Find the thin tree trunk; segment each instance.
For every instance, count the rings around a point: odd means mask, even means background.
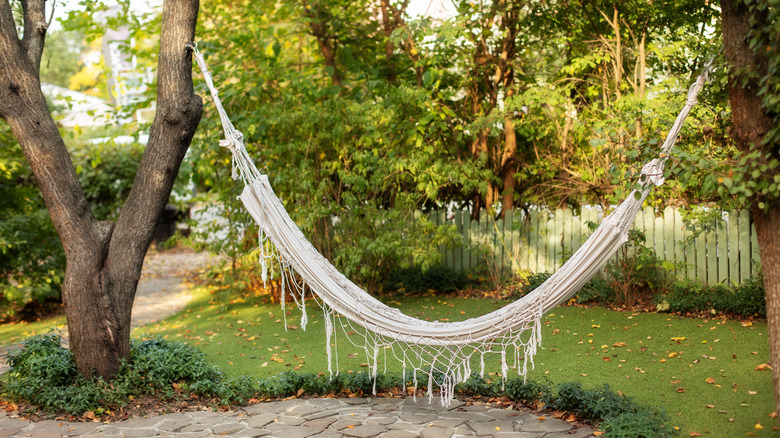
[[[303,0],[304,12],[309,19],[309,26],[312,34],[316,39],[322,55],[325,61],[326,67],[331,68],[330,75],[332,85],[342,87],[342,78],[335,59],[336,51],[334,44],[331,43],[331,39],[328,34],[328,19],[324,16],[324,12],[320,7],[320,3],[310,4],[307,0]]]
[[[637,95],[640,99],[644,99],[646,90],[646,31],[643,30],[641,36],[638,49],[638,82]],[[642,135],[642,120],[640,116],[636,120],[635,137],[639,139]]]
[[[388,71],[388,81],[392,83],[396,81],[395,65],[393,61],[395,47],[390,39],[395,29],[393,25],[394,21],[391,19],[389,7],[390,9],[389,1],[385,0],[380,1],[381,11],[381,16],[384,34],[386,39],[385,44],[385,53]]]

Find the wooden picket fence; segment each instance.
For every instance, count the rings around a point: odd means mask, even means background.
[[[532,210],[530,214],[517,210],[507,212],[504,218],[496,220],[482,210],[479,221],[472,221],[468,211],[436,212],[430,216],[434,224],[454,224],[463,238],[463,245],[452,248],[442,247],[443,266],[459,271],[470,272],[481,269],[489,274],[507,276],[526,271],[534,273],[555,271],[567,257],[577,250],[592,232],[588,222],[600,224],[604,216],[600,207],[582,208],[578,215],[569,209],[548,210]],[[697,234],[688,227],[677,209],[669,207],[658,213],[647,206],[636,217],[634,227],[644,232],[646,239],[645,245],[655,250],[656,256],[674,266],[671,272],[674,276],[707,285],[721,283],[729,285],[738,284],[757,273],[759,258],[755,229],[746,210],[727,212],[711,223],[697,225],[696,230],[704,230]]]

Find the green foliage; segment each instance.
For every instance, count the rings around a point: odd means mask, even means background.
[[[65,29],[47,33],[45,46],[41,61],[41,82],[68,88],[70,82],[70,78],[78,73],[81,62],[75,62],[82,54],[86,48],[85,39],[83,33],[76,30],[63,30]]]
[[[619,249],[616,260],[608,262],[605,268],[605,280],[609,283],[613,293],[613,304],[631,308],[648,296],[652,290],[656,289],[661,285],[663,272],[669,267],[655,255],[655,250],[645,245],[645,236],[643,232],[635,229],[629,230],[628,242]]]
[[[438,293],[444,293],[455,292],[463,289],[468,285],[469,281],[468,276],[462,272],[447,268],[434,266],[426,270],[416,267],[412,267],[393,271],[385,288],[389,290],[402,290],[407,293],[419,294],[434,291]]]
[[[608,280],[599,275],[596,275],[585,284],[575,296],[577,302],[582,304],[593,303],[612,303],[614,300],[615,292]]]
[[[139,143],[116,143],[110,140],[102,143],[84,143],[76,142],[71,149],[71,155],[80,183],[94,215],[99,220],[116,220],[131,188],[145,147]]]
[[[632,307],[642,300],[649,296],[652,291],[656,290],[663,284],[662,275],[670,266],[659,259],[655,254],[654,250],[644,245],[645,239],[644,233],[634,229],[630,229],[628,241],[619,251],[616,258],[609,261],[604,268],[603,272],[592,277],[580,290],[575,297],[576,301],[583,304],[592,303]],[[531,292],[547,280],[553,274],[546,272],[531,274],[525,281],[523,287],[508,297],[508,299],[517,299]]]
[[[202,353],[188,345],[156,339],[131,342],[130,360],[123,364],[119,373],[110,383],[101,379],[90,381],[84,379],[77,371],[70,350],[61,347],[61,338],[56,332],[33,337],[23,342],[21,348],[10,351],[7,356],[11,369],[0,378],[0,390],[4,396],[12,400],[29,402],[42,411],[52,413],[65,412],[75,415],[98,409],[111,410],[123,407],[134,397],[146,394],[152,394],[164,399],[173,399],[179,396],[195,395],[216,398],[220,404],[245,403],[255,392],[257,388],[252,380],[246,377],[224,378],[220,371],[207,363]]]
[[[20,147],[14,139],[6,123],[0,123],[0,196],[0,320],[12,317],[31,317],[58,301],[65,264],[63,249],[38,190],[31,172],[26,164]]]
[[[758,94],[762,100],[762,105],[773,122],[769,131],[764,135],[763,142],[766,146],[777,145],[780,140],[780,101],[778,90],[780,86],[780,79],[777,74],[780,67],[780,49],[776,43],[777,36],[780,32],[780,0],[743,0],[752,15],[752,28],[748,36],[748,43],[752,50],[758,54],[764,54],[768,62],[766,75],[758,78],[759,87]],[[780,190],[775,190],[774,199],[780,198]],[[776,150],[773,160],[777,163],[778,155]],[[763,17],[763,20],[758,20],[757,17]]]
[[[755,275],[737,286],[730,288],[723,285],[717,285],[708,287],[686,282],[675,282],[666,293],[655,295],[655,300],[659,310],[684,314],[705,312],[722,313],[739,317],[753,317],[766,318],[766,300],[763,279],[762,275]]]

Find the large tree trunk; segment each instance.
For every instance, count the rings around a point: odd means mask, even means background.
[[[759,245],[766,298],[770,352],[770,361],[772,368],[776,405],[776,411],[780,413],[780,206],[776,206],[767,212],[755,208],[751,210],[751,215],[755,225]]]
[[[0,117],[6,120],[21,146],[35,176],[50,215],[65,249],[67,264],[63,288],[63,301],[68,321],[71,348],[79,371],[85,376],[113,377],[119,369],[120,360],[128,357],[130,324],[132,305],[144,258],[169,195],[180,164],[195,132],[202,110],[200,98],[194,94],[191,75],[191,59],[185,44],[193,41],[199,1],[168,1],[164,4],[158,71],[158,109],[133,186],[116,224],[97,221],[90,211],[64,143],[48,110],[40,87],[39,66],[46,28],[43,16],[44,0],[23,2],[25,30],[22,40],[17,37],[10,6],[7,0],[0,0]]]
[[[751,29],[751,20],[756,28],[765,25],[766,16],[758,14],[752,17],[747,7],[739,0],[724,0],[721,2],[724,49],[726,59],[734,73],[729,78],[729,96],[733,121],[733,125],[730,134],[735,141],[739,150],[745,152],[756,150],[762,152],[762,156],[770,154],[777,159],[780,153],[774,145],[764,145],[762,141],[772,125],[772,121],[762,106],[762,100],[758,93],[760,79],[768,74],[768,60],[765,52],[761,51],[754,52],[747,43],[747,37]],[[756,227],[757,237],[760,250],[766,295],[770,350],[770,362],[772,366],[776,405],[780,410],[780,200],[764,200],[765,208],[759,208],[756,199],[751,206],[751,215]]]

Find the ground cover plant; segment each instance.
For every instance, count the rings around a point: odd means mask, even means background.
[[[9,352],[6,357],[12,369],[0,377],[0,397],[11,402],[27,402],[33,414],[39,408],[42,413],[67,414],[71,416],[83,416],[92,420],[104,413],[111,415],[113,420],[126,418],[128,414],[124,408],[147,396],[166,402],[178,400],[203,398],[224,405],[246,403],[257,391],[253,378],[241,377],[226,378],[215,366],[208,364],[202,352],[186,344],[157,339],[132,340],[130,359],[123,363],[119,374],[110,382],[101,379],[87,380],[78,373],[72,352],[61,346],[62,340],[57,331],[25,339],[20,347]],[[116,411],[121,414],[116,418],[112,412]]]

